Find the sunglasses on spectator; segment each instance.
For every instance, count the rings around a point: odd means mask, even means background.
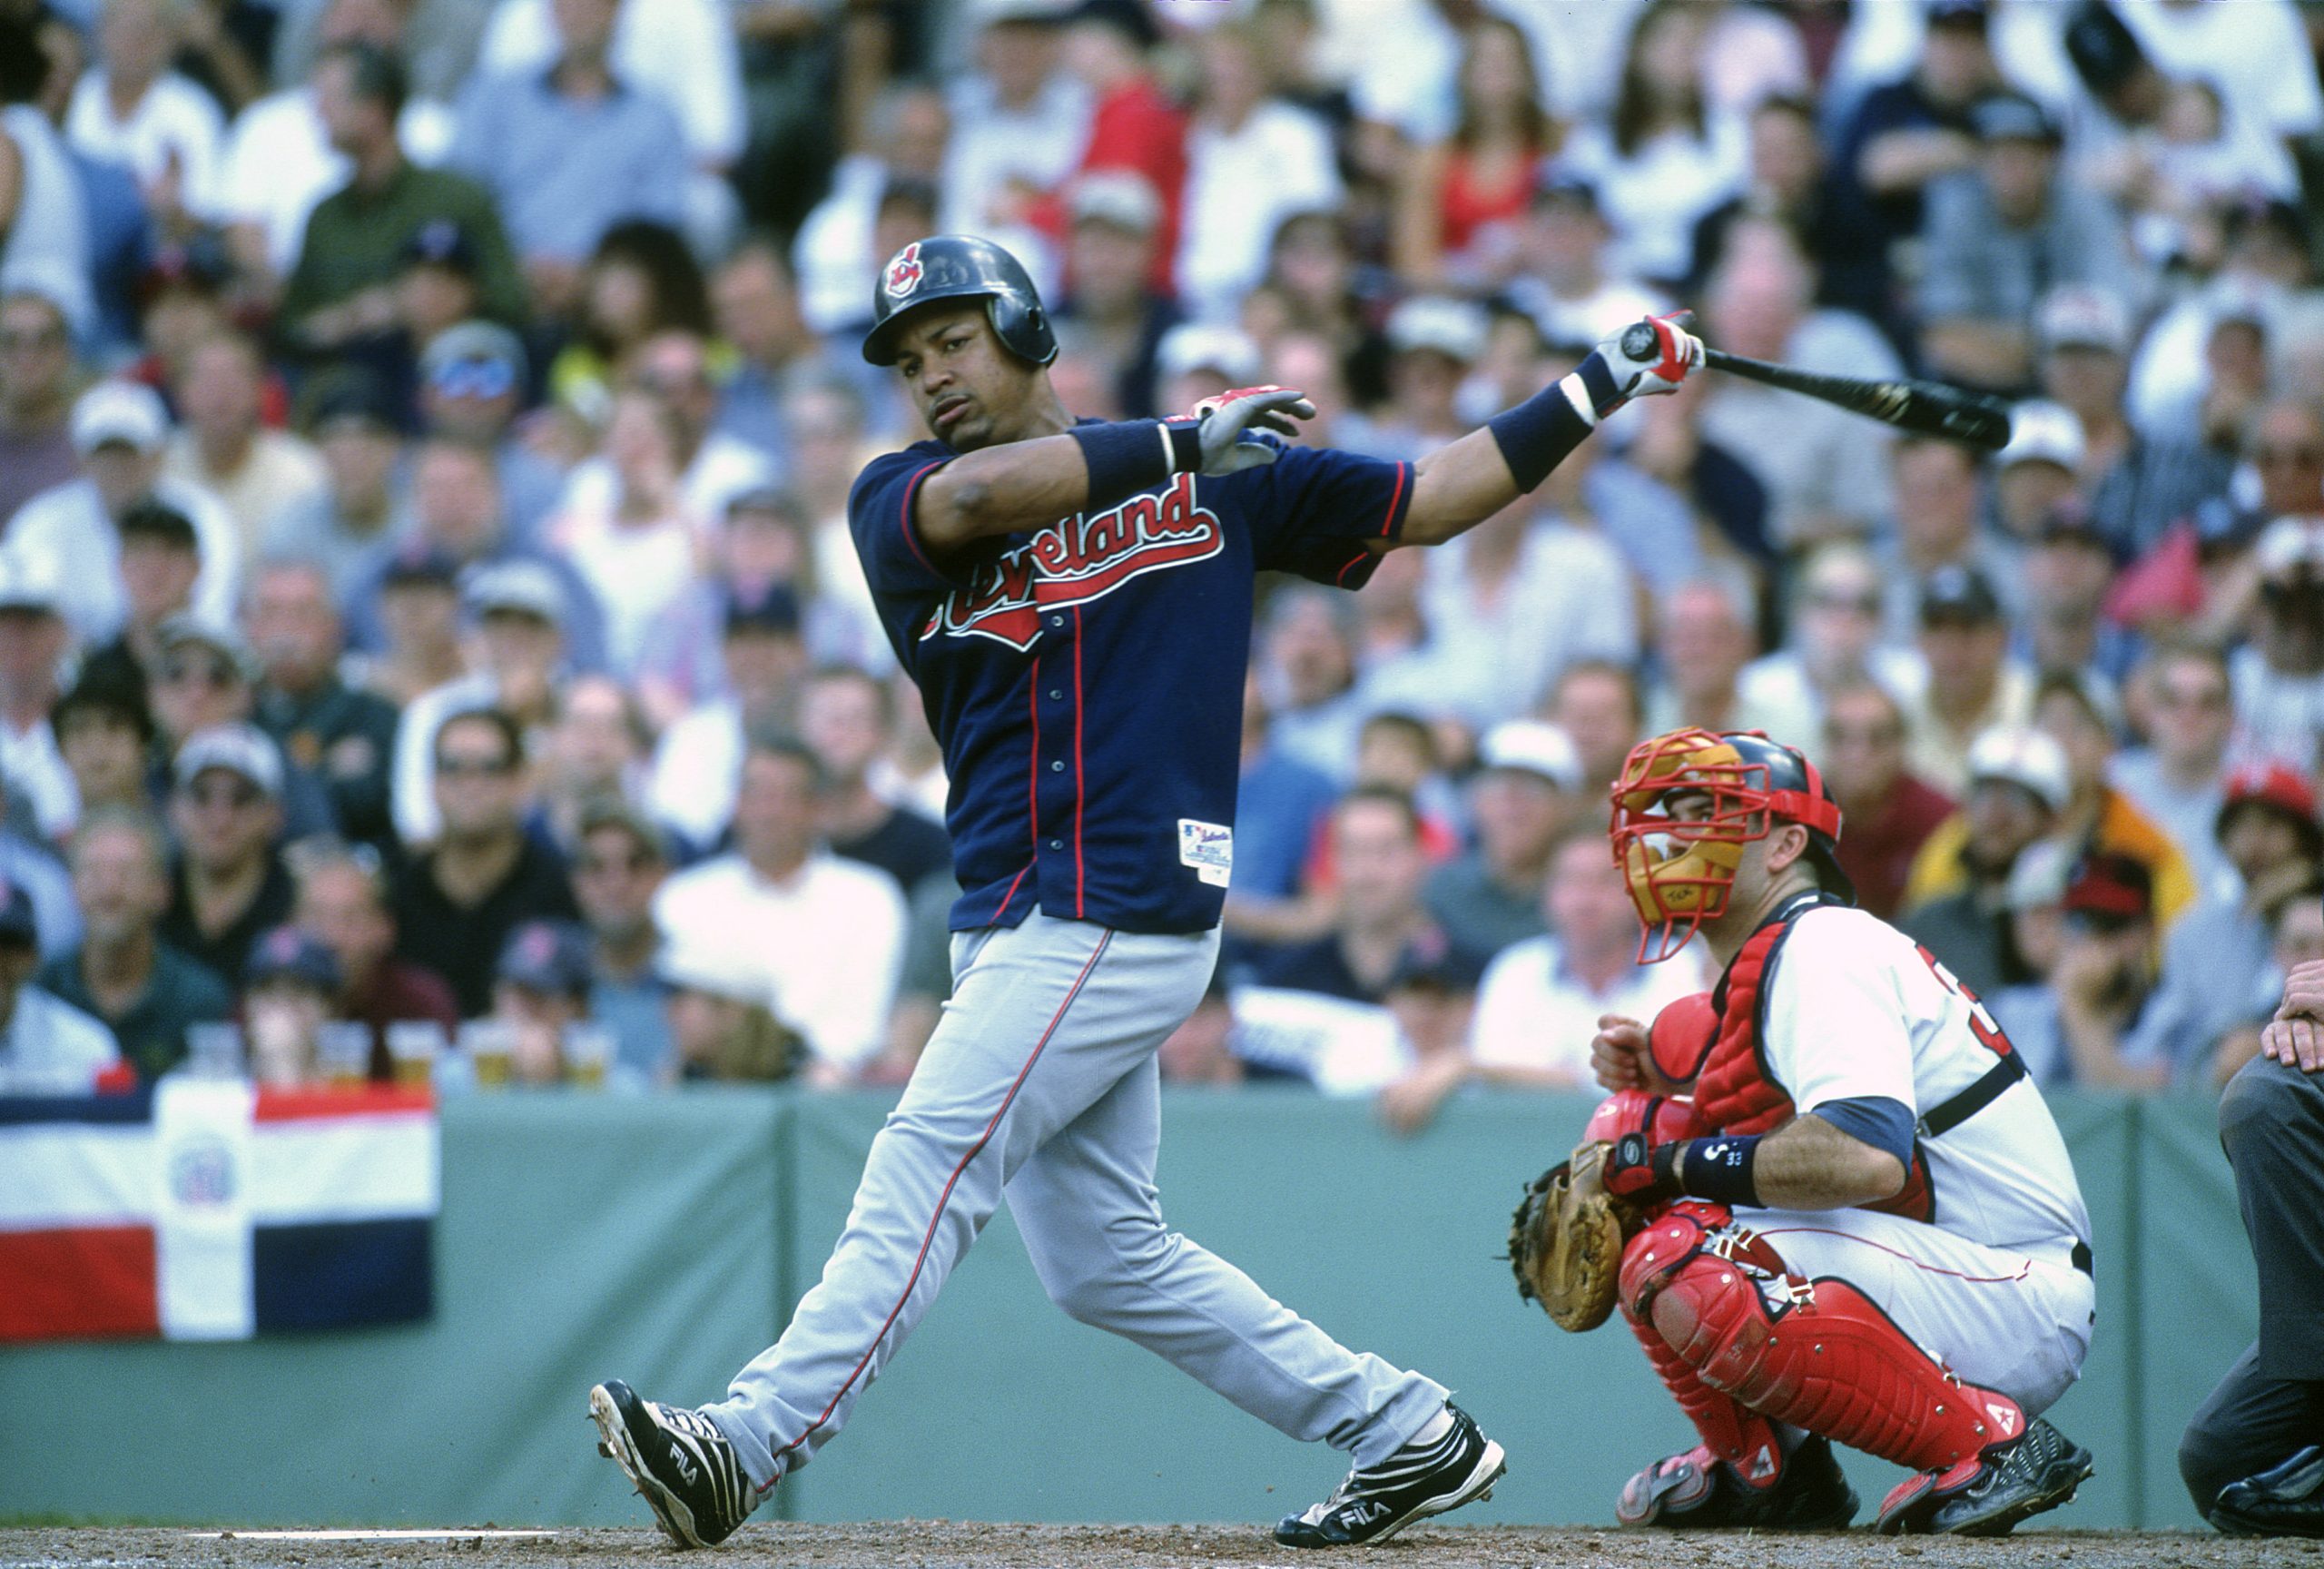
[[[195,683],[214,689],[223,689],[240,683],[239,673],[223,661],[189,660],[172,660],[164,663],[161,673],[162,681],[172,684]]]
[[[514,758],[505,755],[487,757],[470,755],[442,755],[436,760],[436,772],[442,776],[454,777],[506,775],[514,772],[516,765]]]
[[[503,360],[483,359],[457,360],[440,368],[431,380],[436,391],[448,398],[489,400],[507,395],[514,390],[515,379],[513,369]]]
[[[182,787],[181,794],[190,805],[199,809],[222,805],[240,811],[251,809],[265,799],[263,793],[254,785],[244,782],[226,784],[195,783]]]

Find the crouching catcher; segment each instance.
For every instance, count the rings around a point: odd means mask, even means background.
[[[1877,1514],[1881,1532],[1994,1535],[2072,1499],[2092,1459],[2040,1416],[2079,1376],[2094,1317],[2088,1219],[2066,1150],[2043,1100],[1985,1008],[1930,952],[1861,910],[1836,858],[1841,814],[1805,757],[1761,735],[1684,729],[1634,749],[1613,791],[1612,845],[1644,925],[1641,961],[1667,959],[1699,933],[1725,968],[1715,989],[1670,1004],[1649,1025],[1609,1015],[1592,1043],[1595,1071],[1613,1096],[1598,1110],[1575,1156],[1531,1185],[1512,1223],[1512,1257],[1521,1288],[1567,1329],[1592,1328],[1618,1307],[1701,1441],[1632,1476],[1616,1510],[1625,1525],[1840,1528],[1858,1509],[1831,1446],[1844,1443],[1909,1468]]]

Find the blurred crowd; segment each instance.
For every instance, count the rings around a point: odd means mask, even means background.
[[[2250,1055],[2286,965],[2324,956],[2317,769],[2324,715],[2324,307],[2311,259],[2324,208],[2324,5],[2313,0],[0,0],[0,1088],[147,1081],[189,1059],[276,1082],[462,1072],[483,1082],[901,1081],[945,1002],[950,878],[941,758],[880,629],[845,526],[861,463],[922,435],[893,386],[856,352],[881,260],[930,232],[985,233],[1027,262],[1059,327],[1057,387],[1077,414],[1147,418],[1258,381],[1305,389],[1312,443],[1414,459],[1533,392],[1640,313],[1687,305],[1716,348],[1845,376],[1936,376],[2014,405],[2010,446],[1986,454],[1718,373],[1613,417],[1541,489],[1446,548],[1393,553],[1362,595],[1270,585],[1259,611],[1225,957],[1212,995],[1163,1054],[1182,1081],[1303,1081],[1417,1129],[1462,1084],[1576,1084],[1600,1014],[1640,1016],[1707,982],[1698,948],[1650,967],[1605,838],[1606,787],[1636,740],[1678,725],[1761,729],[1815,758],[1846,810],[1841,854],[1861,893],[1975,988],[2043,1081],[2162,1090],[2214,1087]]]

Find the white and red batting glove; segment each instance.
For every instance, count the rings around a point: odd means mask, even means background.
[[[1602,339],[1568,382],[1569,399],[1592,426],[1635,397],[1675,393],[1687,378],[1704,365],[1704,344],[1685,329],[1693,320],[1691,312],[1679,310],[1662,316],[1649,316]]]

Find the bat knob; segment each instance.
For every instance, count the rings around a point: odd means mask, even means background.
[[[1626,329],[1620,339],[1620,348],[1626,358],[1635,360],[1646,360],[1656,356],[1659,343],[1658,335],[1649,324],[1640,321]]]

